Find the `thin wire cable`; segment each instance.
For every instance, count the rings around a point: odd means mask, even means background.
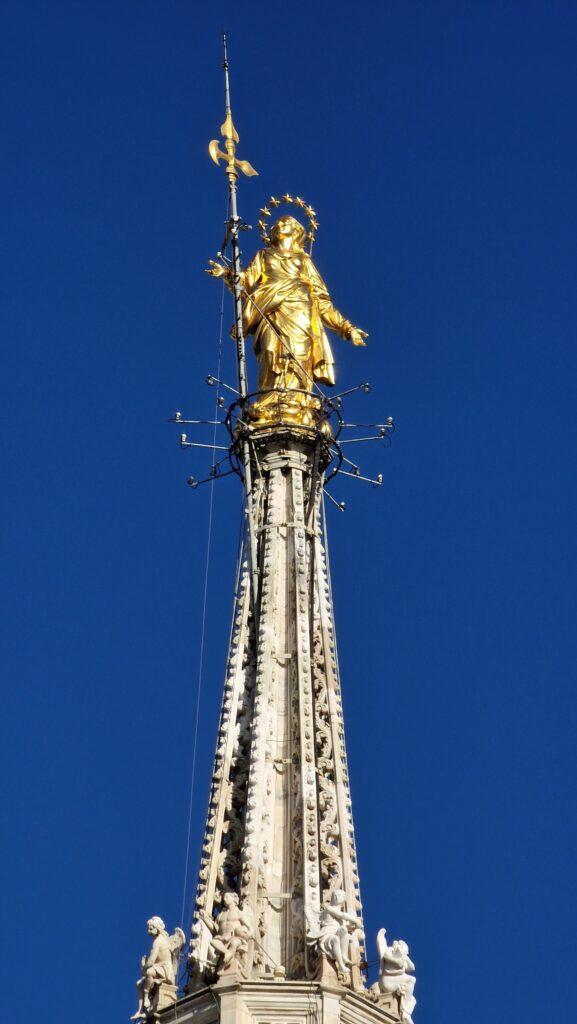
[[[243,490],[241,501],[241,512],[237,548],[234,590],[233,611],[231,621],[228,650],[231,648],[237,614],[238,603],[240,599],[240,583],[245,554],[245,517],[244,508],[245,494]],[[187,918],[187,936],[191,936],[194,917],[196,895],[192,893],[190,903],[190,911]],[[187,975],[187,958],[185,954],[181,967],[181,983]],[[211,794],[209,789],[208,809],[204,819],[207,819],[210,806]],[[216,748],[219,746],[220,726],[218,726]],[[201,961],[206,967],[210,961]],[[201,841],[201,849],[204,843],[204,835]]]
[[[334,604],[328,538],[326,508],[323,490],[321,500],[322,526],[322,541],[324,549],[327,583],[330,606],[332,613],[332,636],[337,685],[342,707],[342,690],[336,627],[334,616]],[[351,832],[349,837],[353,851],[355,867],[358,871],[354,823],[351,800],[349,811]],[[361,908],[356,910],[360,920],[363,939],[360,948],[364,958],[366,954],[366,948],[364,936],[365,931],[364,926],[362,903],[360,896],[360,885],[357,891],[357,897]],[[349,774],[347,752],[343,732],[342,743],[342,751],[344,766],[346,770],[350,798],[350,778]]]
[[[233,638],[239,600],[241,595],[240,584],[245,555],[245,493],[243,489],[241,500],[241,510],[237,548],[233,606],[229,636],[229,640],[227,650],[230,651]],[[188,934],[191,934],[194,917],[196,898],[196,894],[191,894],[190,909],[188,916]],[[220,726],[222,722],[222,707],[221,710],[221,720],[217,732],[216,749],[218,749],[220,738]],[[209,788],[208,805],[204,820],[208,820],[208,812],[210,807],[211,793]],[[205,835],[202,836],[201,843],[201,850],[204,843]],[[226,690],[222,701],[224,702],[226,695]],[[228,674],[228,661],[227,663],[226,674]]]
[[[209,511],[207,533],[202,613],[195,713],[188,816],[186,849],[180,926],[183,928],[188,882],[192,816],[195,776],[196,772],[196,757],[204,659],[207,602],[212,534],[215,477],[213,474],[210,481]],[[225,284],[223,280],[221,298],[219,322],[219,332],[217,348],[217,377],[219,381],[221,368],[224,316]],[[220,385],[218,383],[215,400],[215,421],[218,416],[220,392]],[[213,470],[215,465],[215,452],[217,425],[213,425]]]

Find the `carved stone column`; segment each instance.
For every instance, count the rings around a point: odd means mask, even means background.
[[[397,1013],[378,1005],[364,987],[362,915],[347,764],[332,602],[321,508],[322,478],[331,460],[329,441],[297,427],[255,429],[251,434],[260,592],[257,633],[254,624],[247,565],[242,567],[236,596],[233,625],[190,947],[188,995],[162,1014],[162,1020],[231,1020],[262,1024],[282,1015],[283,1024],[305,1024],[311,1014],[328,1022],[399,1020]],[[348,958],[339,969],[334,952],[329,906],[348,915]]]

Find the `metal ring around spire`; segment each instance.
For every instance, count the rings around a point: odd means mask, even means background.
[[[281,420],[274,424],[275,430],[297,430],[300,434],[322,443],[328,450],[333,449],[333,458],[328,462],[333,465],[325,478],[325,484],[339,473],[344,457],[338,439],[344,424],[342,413],[337,409],[322,402],[322,414],[318,424],[309,426]],[[228,407],[224,422],[231,439],[228,458],[232,469],[243,480],[243,468],[238,449],[244,438],[249,436],[251,429],[242,417],[238,420],[240,411],[244,416],[245,403],[273,393],[284,393],[310,395],[303,389],[271,389],[267,391],[258,391],[247,395],[245,401],[236,400]],[[319,430],[319,424],[323,421],[330,423],[332,419],[330,436]]]

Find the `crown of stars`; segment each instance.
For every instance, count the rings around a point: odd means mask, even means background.
[[[266,244],[270,244],[270,236],[267,222],[273,211],[281,205],[285,204],[294,205],[300,208],[307,217],[309,222],[309,230],[307,234],[307,239],[312,246],[316,236],[316,232],[319,226],[316,212],[301,196],[293,196],[287,192],[281,197],[272,196],[260,209],[261,218],[258,223],[262,239]]]

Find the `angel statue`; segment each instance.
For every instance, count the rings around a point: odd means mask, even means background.
[[[254,351],[259,364],[258,397],[249,411],[253,422],[264,424],[281,420],[309,426],[317,420],[321,402],[313,395],[317,384],[333,386],[335,382],[334,357],[324,328],[328,328],[356,346],[364,346],[367,333],[356,327],[333,306],[327,288],[311,258],[303,249],[308,233],[299,221],[288,215],[277,220],[266,237],[266,247],[258,252],[241,275],[243,302],[243,329],[245,336],[254,335]],[[211,260],[207,273],[222,278],[232,289],[232,272],[230,268]]]
[[[249,907],[240,907],[238,894],[234,892],[225,892],[223,899],[224,907],[215,920],[203,913],[202,918],[212,934],[209,951],[214,957],[215,961],[220,959],[222,968],[229,966],[238,953],[246,951],[249,938],[253,936],[253,925],[252,914]]]
[[[181,928],[176,928],[174,934],[169,936],[162,919],[155,915],[147,921],[147,932],[154,938],[149,956],[143,956],[141,962],[142,975],[136,984],[139,1002],[136,1013],[130,1019],[137,1020],[146,1018],[153,1008],[152,1003],[157,996],[159,987],[164,983],[174,988],[179,958],[180,954],[185,942],[185,935]],[[174,997],[171,1001],[175,1001],[177,995],[175,990]]]
[[[341,909],[347,895],[341,890],[332,890],[330,903],[323,906],[320,910],[308,904],[305,909],[308,933],[307,942],[316,943],[319,951],[335,962],[338,970],[345,975],[353,964],[352,954],[354,949],[358,950],[358,941],[362,936],[362,924],[360,920]]]
[[[390,947],[386,939],[386,928],[380,928],[377,937],[377,947],[380,964],[380,970],[378,982],[372,986],[372,994],[386,993],[396,995],[399,1000],[399,1006],[402,1024],[413,1024],[412,1015],[416,1002],[413,992],[415,987],[416,979],[410,972],[414,972],[415,966],[409,956],[409,949],[407,943],[402,940],[395,940]]]

